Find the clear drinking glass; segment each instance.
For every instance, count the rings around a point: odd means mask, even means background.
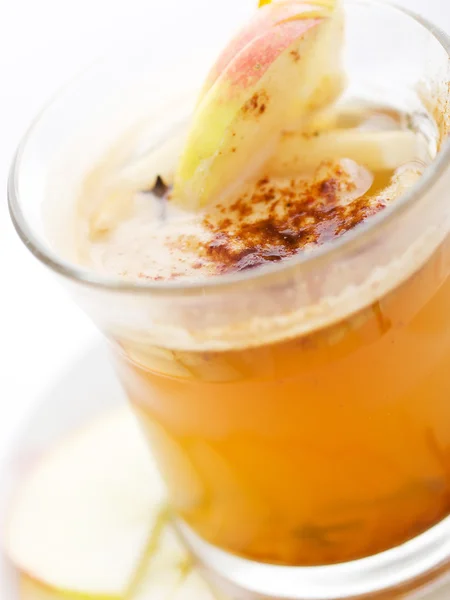
[[[450,557],[450,259],[449,149],[445,143],[439,156],[416,187],[371,221],[317,252],[258,270],[194,283],[130,283],[87,270],[69,261],[71,237],[62,227],[60,239],[48,235],[49,222],[70,222],[75,213],[75,192],[82,177],[115,139],[133,127],[141,132],[142,150],[158,143],[188,115],[203,76],[217,51],[210,31],[194,40],[199,53],[192,59],[146,41],[96,65],[62,92],[35,122],[18,151],[9,182],[10,211],[20,236],[36,257],[53,270],[110,341],[119,374],[159,464],[179,531],[209,575],[239,597],[268,597],[316,600],[404,594],[445,569]],[[346,67],[349,77],[349,95],[383,101],[420,117],[424,101],[437,122],[430,135],[445,141],[448,126],[449,38],[422,19],[390,5],[354,0],[347,2]],[[47,199],[59,196],[49,212]]]

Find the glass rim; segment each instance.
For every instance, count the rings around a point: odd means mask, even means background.
[[[128,281],[118,276],[104,275],[65,259],[40,240],[29,223],[22,209],[17,186],[17,182],[20,172],[22,155],[42,117],[50,111],[63,93],[76,85],[83,74],[88,73],[90,68],[100,61],[96,61],[58,90],[33,120],[21,141],[14,157],[9,174],[7,190],[9,210],[13,224],[21,240],[34,256],[47,267],[64,277],[84,285],[106,291],[176,295],[204,291],[221,291],[244,283],[257,282],[272,276],[289,273],[303,266],[313,266],[318,264],[332,256],[340,255],[350,249],[362,239],[387,225],[417,203],[429,189],[437,183],[450,164],[450,138],[446,139],[438,155],[419,181],[395,203],[337,240],[325,244],[310,254],[299,254],[291,258],[247,271],[209,277],[195,281]],[[450,57],[450,37],[440,28],[424,17],[393,2],[382,0],[348,0],[349,4],[375,6],[397,11],[414,20],[434,37]]]

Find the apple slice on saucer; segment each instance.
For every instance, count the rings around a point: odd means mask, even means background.
[[[6,550],[13,563],[26,575],[52,589],[102,598],[122,598],[129,588],[149,544],[164,503],[164,493],[162,483],[132,414],[127,410],[121,410],[73,434],[45,456],[30,474],[21,487],[15,500],[6,536]]]
[[[213,600],[217,597],[193,567],[190,556],[167,519],[163,486],[146,444],[131,412],[125,408],[97,420],[89,426],[74,433],[41,459],[22,484],[15,501],[6,534],[6,549],[8,555],[21,572],[19,600]]]

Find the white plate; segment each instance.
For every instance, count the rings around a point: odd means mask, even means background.
[[[8,517],[8,511],[13,501],[15,487],[30,463],[35,461],[39,456],[71,430],[79,427],[99,414],[126,402],[125,396],[113,372],[106,347],[102,343],[90,349],[82,358],[72,364],[68,370],[57,380],[49,392],[39,401],[7,456],[0,475],[0,532],[5,531],[4,524]],[[0,600],[17,600],[16,586],[17,582],[15,571],[4,556],[0,559]]]

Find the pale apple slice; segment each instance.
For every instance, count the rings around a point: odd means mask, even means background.
[[[154,187],[158,177],[161,177],[165,184],[169,186],[173,185],[174,174],[179,157],[182,153],[187,135],[188,124],[183,122],[160,143],[156,143],[148,150],[142,153],[137,160],[131,162],[125,167],[114,173],[114,180],[120,185],[126,184],[135,191],[148,190]]]
[[[356,129],[338,129],[330,131],[324,131],[316,135],[293,133],[283,135],[277,151],[267,165],[270,175],[276,177],[288,177],[304,172],[309,172],[317,168],[324,160],[351,159],[373,171],[394,170],[402,165],[415,160],[427,160],[427,151],[425,143],[412,131],[372,131]]]
[[[339,2],[334,0],[287,0],[262,7],[244,30],[227,47],[208,78],[193,118],[190,132],[176,172],[173,199],[187,209],[198,209],[208,203],[228,196],[255,174],[274,151],[282,130],[298,126],[314,111],[333,102],[342,90],[341,54],[343,27],[343,14]]]
[[[16,498],[6,534],[6,550],[13,563],[29,576],[51,588],[69,593],[84,594],[90,598],[122,598],[128,589],[149,544],[164,503],[163,487],[157,471],[131,413],[123,409],[74,434],[46,456],[25,481]]]
[[[194,569],[191,558],[168,520],[160,480],[130,412],[123,409],[72,435],[47,456],[29,476],[20,492],[7,533],[7,548],[9,556],[22,571],[19,589],[19,600],[101,600],[217,600],[219,596],[206,583]]]
[[[138,192],[153,190],[159,176],[166,186],[172,186],[175,171],[178,159],[182,152],[184,143],[187,133],[187,125],[183,123],[163,139],[156,142],[133,160],[126,156],[125,151],[110,151],[102,162],[94,168],[84,181],[78,209],[82,218],[88,222],[88,232],[92,240],[96,239],[112,231],[131,214],[133,206],[133,200]],[[121,143],[126,149],[131,144],[127,136]]]
[[[89,219],[89,235],[91,240],[95,240],[115,229],[119,223],[130,217],[135,190],[129,187],[122,185],[115,187],[109,185],[104,187],[101,191],[102,200],[92,213]]]

